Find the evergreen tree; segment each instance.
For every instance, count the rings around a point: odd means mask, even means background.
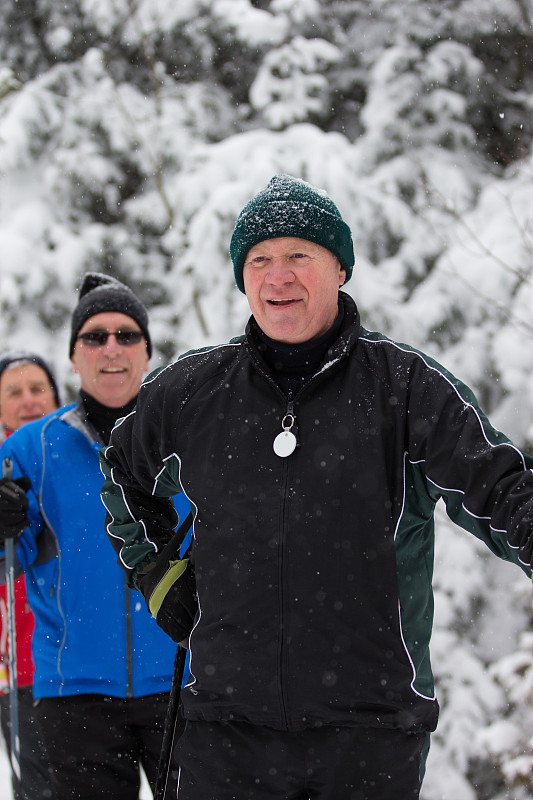
[[[132,286],[150,309],[156,366],[189,348],[225,340],[242,330],[249,312],[246,301],[234,285],[227,246],[235,219],[245,202],[277,172],[290,172],[328,190],[354,232],[357,262],[354,278],[347,287],[359,303],[365,324],[430,351],[476,390],[492,420],[524,447],[533,444],[532,323],[533,32],[531,4],[523,0],[157,0],[0,0],[0,339],[3,348],[32,347],[50,359],[68,396],[75,390],[67,355],[68,325],[82,274],[89,269],[112,273]],[[530,760],[522,753],[533,736],[533,721],[529,715],[531,643],[527,636],[516,642],[520,627],[530,624],[530,595],[514,589],[524,578],[510,573],[439,515],[436,583],[437,615],[433,659],[443,706],[424,787],[423,800],[520,800],[530,790]],[[515,637],[490,650],[491,620]]]

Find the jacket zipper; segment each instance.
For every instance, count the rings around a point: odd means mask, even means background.
[[[285,730],[289,729],[289,717],[285,689],[287,666],[285,661],[286,657],[286,636],[285,625],[286,609],[285,605],[287,596],[286,585],[287,581],[285,572],[286,566],[283,556],[286,537],[286,512],[288,496],[288,476],[290,456],[283,459],[284,463],[282,467],[282,528],[280,532],[279,572],[280,590],[279,596],[280,606],[280,628],[279,661],[280,711],[282,724]],[[291,394],[286,395],[271,376],[261,368],[256,359],[252,358],[259,372],[275,389],[287,404],[286,416],[291,416],[296,424],[295,405],[295,400],[305,394],[311,384],[319,383],[324,373],[313,375],[299,390],[293,398]],[[337,363],[341,359],[336,359]]]
[[[126,697],[130,700],[133,696],[133,668],[132,645],[132,632],[131,628],[132,624],[131,611],[131,593],[127,581],[127,576],[125,576],[125,600],[126,622],[126,651],[127,673],[127,688]]]
[[[286,658],[287,654],[286,639],[287,595],[286,560],[285,555],[287,527],[286,521],[288,494],[288,487],[289,457],[283,460],[282,471],[282,509],[281,518],[282,522],[280,534],[279,572],[280,598],[280,626],[279,663],[280,703],[282,723],[285,730],[289,730],[289,724],[286,693],[285,689],[287,668]],[[286,416],[294,416],[294,404],[290,395],[287,399],[287,407]]]
[[[282,501],[281,516],[282,522],[280,534],[279,553],[279,566],[278,571],[280,588],[279,593],[280,614],[278,664],[279,674],[280,708],[281,721],[285,730],[289,730],[287,705],[285,689],[285,677],[286,669],[285,658],[286,650],[285,641],[286,637],[285,626],[285,604],[287,595],[286,588],[285,561],[283,557],[286,535],[286,525],[285,520],[286,514],[288,483],[289,457],[283,459],[282,472]],[[259,368],[260,372],[273,387],[287,405],[285,416],[292,416],[296,422],[294,411],[294,403],[291,395],[286,395],[270,375]]]
[[[280,620],[279,669],[280,703],[281,722],[285,730],[289,730],[289,717],[285,687],[288,666],[286,662],[286,642],[287,636],[285,627],[286,607],[288,593],[287,589],[286,562],[284,556],[287,528],[286,519],[289,483],[288,478],[290,455],[282,459],[285,463],[282,467],[282,512],[281,516],[282,522],[280,534],[279,570],[280,594]],[[302,395],[313,381],[312,377],[297,393],[294,398],[290,394],[286,396],[273,380],[272,382],[287,402],[286,416],[291,416],[296,424],[295,400]]]

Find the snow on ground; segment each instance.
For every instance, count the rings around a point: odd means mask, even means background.
[[[0,800],[12,800],[13,797],[11,789],[11,776],[8,758],[5,748],[3,738],[0,736]]]

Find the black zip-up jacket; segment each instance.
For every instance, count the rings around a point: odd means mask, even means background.
[[[469,389],[424,354],[361,328],[354,302],[343,292],[344,318],[341,332],[322,365],[292,399],[283,395],[262,359],[250,323],[245,336],[221,346],[187,354],[149,379],[141,390],[136,411],[117,425],[101,458],[106,479],[102,498],[113,520],[107,528],[122,565],[135,578],[170,539],[175,523],[169,498],[181,487],[195,506],[194,557],[200,614],[190,638],[192,681],[182,694],[186,718],[208,720],[238,720],[291,731],[322,724],[383,726],[411,731],[434,730],[439,715],[429,657],[433,610],[431,586],[434,548],[433,511],[438,498],[443,498],[450,518],[483,540],[498,556],[521,565],[529,575],[533,542],[533,462],[489,424]],[[298,445],[291,455],[281,458],[273,451],[273,439],[293,419]]]

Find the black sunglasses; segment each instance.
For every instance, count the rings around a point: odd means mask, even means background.
[[[112,332],[97,330],[86,332],[79,335],[75,341],[81,340],[84,345],[91,347],[103,347],[107,342],[109,336],[114,335],[118,344],[122,346],[131,346],[139,343],[144,338],[144,334],[140,331],[118,331]]]

